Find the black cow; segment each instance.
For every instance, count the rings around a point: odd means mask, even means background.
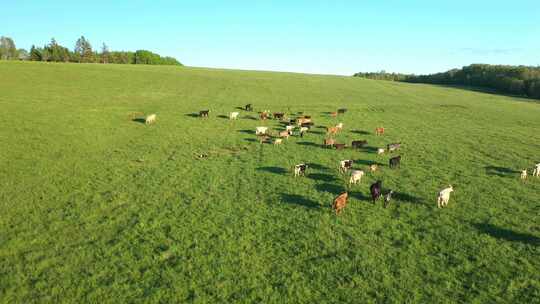
[[[342,108],[337,110],[338,114],[343,114],[348,111],[347,110],[346,108]]]
[[[376,200],[380,198],[382,189],[382,181],[378,180],[378,181],[370,186],[370,191],[373,202],[375,205]]]
[[[397,150],[401,147],[401,143],[392,143],[387,145],[387,150],[390,152]]]
[[[351,146],[354,148],[360,148],[368,144],[367,140],[355,140],[357,141],[352,141]]]
[[[275,112],[277,113],[273,113],[273,118],[276,119],[282,120],[283,119],[285,114],[283,113],[279,113]]]
[[[354,161],[352,160],[342,160],[340,164],[340,170],[341,172],[345,172],[350,169],[352,168]]]
[[[252,104],[247,104],[245,107],[245,111],[253,111],[253,109]]]
[[[209,115],[209,110],[202,110],[200,111],[199,112],[199,116],[202,117],[208,117]]]
[[[307,169],[308,165],[306,164],[298,164],[300,165],[295,165],[294,172],[295,177],[298,176],[305,176],[305,173]]]
[[[391,168],[400,167],[400,164],[401,156],[395,156],[397,157],[390,158],[389,161],[389,167]]]

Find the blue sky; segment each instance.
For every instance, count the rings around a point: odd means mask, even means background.
[[[114,50],[148,49],[163,55],[174,56],[188,66],[215,67],[349,75],[359,71],[375,71],[382,70],[409,73],[430,73],[474,63],[540,65],[540,0],[489,1],[481,0],[364,0],[306,1],[302,0],[248,1],[215,1],[209,0],[187,1],[77,1],[36,1],[18,0],[1,3],[0,35],[13,37],[18,47],[29,48],[32,44],[45,45],[53,36],[63,45],[72,49],[77,38],[84,34],[96,48],[104,42]]]

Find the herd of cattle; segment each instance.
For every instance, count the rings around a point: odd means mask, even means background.
[[[277,112],[271,113],[267,110],[258,113],[260,120],[275,119],[285,123],[285,129],[275,134],[271,134],[268,127],[264,126],[259,126],[255,128],[255,134],[259,139],[259,143],[272,143],[275,145],[279,145],[283,143],[283,139],[287,139],[292,136],[294,131],[298,128],[298,136],[303,137],[314,125],[312,117],[299,112],[297,118],[286,120],[285,113]],[[337,143],[334,136],[343,130],[344,125],[340,121],[337,125],[326,128],[326,137],[323,142],[324,147],[342,150],[348,146],[344,143]],[[382,180],[378,180],[370,186],[370,192],[372,200],[374,204],[381,198],[385,199],[383,205],[385,209],[389,205],[394,191],[390,189],[383,195]],[[366,173],[362,170],[352,170],[354,160],[342,160],[339,165],[339,169],[342,174],[346,174],[350,170],[349,185],[357,184]],[[438,208],[442,208],[448,205],[450,197],[450,193],[454,191],[452,184],[438,192],[437,201]],[[332,206],[337,215],[346,207],[348,200],[348,192],[346,191],[337,196],[334,200]],[[298,177],[305,176],[309,166],[305,163],[294,165],[294,177]],[[383,148],[377,148],[377,154],[383,154],[386,152],[394,152],[401,148],[401,143],[392,143]],[[400,167],[401,161],[401,155],[389,158],[389,167],[393,169]],[[364,147],[368,144],[366,140],[356,140],[351,142],[351,148],[360,148]],[[151,124],[156,122],[156,114],[152,114],[145,117],[145,124]],[[343,108],[333,112],[329,113],[331,117],[336,117],[341,114],[345,114],[348,110]],[[540,163],[536,164],[532,174],[535,177],[540,177]],[[374,133],[378,136],[383,136],[385,132],[384,127],[376,127]],[[239,112],[230,112],[228,116],[230,120],[237,120],[240,114]],[[208,118],[210,110],[203,110],[199,112],[198,116],[202,118]],[[523,180],[527,178],[528,169],[521,170],[520,178]],[[378,167],[375,163],[368,167],[370,172],[377,171]],[[250,103],[242,108],[248,112],[252,112],[253,108]]]

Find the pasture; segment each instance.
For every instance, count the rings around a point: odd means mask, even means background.
[[[540,162],[540,105],[529,100],[434,86],[378,81],[348,77],[176,67],[0,62],[0,237],[0,303],[136,303],[140,302],[247,303],[537,303],[540,296],[540,178],[519,179],[520,171]],[[301,111],[312,116],[316,126],[305,135],[286,138],[281,145],[259,144],[254,127],[267,125],[272,131],[285,130],[278,120],[259,121],[257,112],[267,110],[289,114]],[[367,171],[361,182],[350,187],[348,204],[338,217],[331,209],[333,199],[348,188],[348,175],[338,173],[340,160],[354,159],[353,168]],[[337,150],[324,148],[325,128],[343,121],[344,128],[334,138],[350,146],[352,140],[368,140],[366,148]],[[389,208],[370,202],[369,186],[380,178],[384,190],[395,190]],[[450,183],[455,187],[447,208],[437,209],[437,193]],[[401,150],[377,156],[377,149],[393,142],[402,142]],[[308,163],[307,176],[294,178],[294,164]],[[389,169],[388,158],[401,154],[401,168]],[[146,126],[143,115],[157,113],[156,123]],[[349,111],[335,118],[328,114],[344,107]],[[236,109],[252,102],[254,113]],[[209,118],[196,117],[198,111],[210,109]],[[239,111],[238,120],[228,120],[230,111]],[[385,135],[375,136],[375,127],[385,127]],[[371,174],[367,166],[379,163],[379,170]]]

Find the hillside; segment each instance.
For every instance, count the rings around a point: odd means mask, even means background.
[[[540,178],[519,181],[519,171],[540,162],[540,105],[527,100],[444,87],[346,77],[157,66],[0,62],[0,142],[0,303],[85,302],[117,303],[126,302],[336,302],[441,303],[446,302],[533,303],[540,298]],[[311,114],[316,125],[303,139],[295,135],[280,146],[259,143],[253,133],[257,125],[282,129],[277,121],[260,122],[255,114],[235,109],[251,102],[256,111],[264,110]],[[345,190],[347,177],[339,174],[338,165],[342,159],[353,159],[357,170],[375,162],[381,170],[369,174],[349,192],[351,197],[344,213],[337,217],[330,208],[333,197]],[[336,136],[339,143],[364,138],[370,143],[366,149],[337,151],[320,147],[325,135],[322,127],[344,122],[344,131]],[[379,178],[385,190],[396,191],[390,208],[369,202],[369,185]],[[373,150],[392,142],[403,142],[401,169],[388,169],[388,154],[378,156]],[[436,194],[450,183],[456,188],[446,209],[436,208]],[[292,166],[304,162],[310,166],[305,178],[293,178]],[[139,122],[143,114],[158,113],[154,126]],[[192,116],[203,108],[211,110],[208,120]],[[349,111],[336,119],[327,114],[343,107]],[[240,111],[240,119],[232,122],[225,117],[231,111]],[[385,136],[374,136],[374,128],[385,126]]]

